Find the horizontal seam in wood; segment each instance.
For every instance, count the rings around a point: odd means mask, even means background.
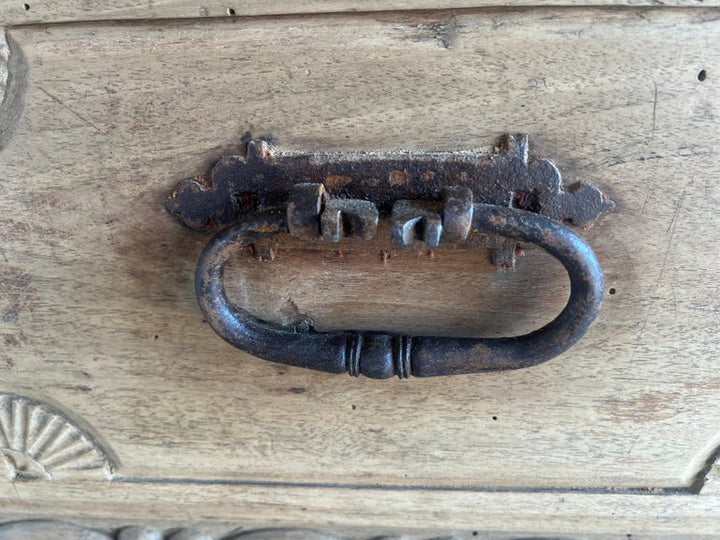
[[[574,493],[604,495],[612,494],[619,495],[695,495],[699,493],[688,487],[573,487],[551,486],[513,486],[451,485],[375,484],[331,482],[293,482],[231,479],[209,479],[161,477],[115,476],[110,480],[115,483],[150,484],[231,485],[236,486],[333,489],[366,490],[397,491],[429,491],[508,493]]]
[[[83,19],[68,21],[50,21],[9,24],[5,25],[4,29],[39,29],[51,27],[102,26],[110,25],[121,26],[139,26],[150,25],[211,23],[230,24],[246,21],[281,20],[320,18],[360,18],[387,15],[425,14],[432,15],[453,13],[457,15],[470,14],[493,14],[550,11],[623,11],[632,12],[665,11],[696,13],[701,12],[717,13],[720,18],[720,6],[699,5],[695,6],[662,5],[648,6],[626,5],[600,5],[596,4],[578,5],[538,5],[530,4],[525,6],[484,6],[452,8],[453,7],[440,8],[351,11],[329,11],[250,15],[158,18]]]

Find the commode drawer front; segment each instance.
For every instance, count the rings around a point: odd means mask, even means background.
[[[718,444],[720,378],[717,374],[720,246],[718,232],[720,26],[714,9],[618,8],[539,8],[371,13],[10,26],[5,29],[7,73],[0,119],[0,449],[8,469],[0,479],[0,506],[17,515],[176,520],[393,527],[583,531],[582,523],[605,523],[610,528],[638,525],[650,513],[675,516],[656,525],[658,533],[710,529],[714,499],[711,467]],[[239,351],[216,336],[198,306],[194,288],[196,263],[214,230],[193,231],[177,221],[165,204],[180,179],[206,176],[223,155],[242,155],[249,139],[269,141],[277,153],[498,153],[502,134],[528,134],[530,160],[549,158],[561,173],[563,190],[578,182],[594,185],[616,204],[587,227],[573,228],[596,254],[605,278],[602,307],[586,335],[565,353],[528,369],[420,379],[378,381],[278,365]],[[526,333],[555,318],[567,301],[570,282],[561,265],[538,247],[520,242],[515,270],[497,270],[492,236],[470,249],[353,242],[306,244],[286,234],[275,245],[237,250],[225,277],[229,296],[255,317],[303,331],[303,320],[319,331],[353,330],[489,338]],[[508,507],[518,520],[508,525]]]

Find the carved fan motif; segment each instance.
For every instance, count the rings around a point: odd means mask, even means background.
[[[0,461],[4,463],[8,476],[12,479],[35,479],[42,478],[50,480],[68,474],[76,475],[81,473],[96,474],[101,471],[107,479],[111,476],[112,464],[101,447],[84,431],[60,412],[45,404],[12,393],[0,393]]]

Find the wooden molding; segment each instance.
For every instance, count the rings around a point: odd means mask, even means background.
[[[0,540],[27,540],[53,538],[62,538],[68,540],[210,540],[226,540],[400,540],[463,540],[467,538],[479,538],[477,530],[466,535],[426,536],[394,536],[339,535],[334,533],[302,528],[280,528],[236,529],[217,537],[213,536],[192,528],[175,528],[164,530],[141,526],[132,526],[111,530],[105,530],[86,527],[58,520],[21,520],[0,524]]]

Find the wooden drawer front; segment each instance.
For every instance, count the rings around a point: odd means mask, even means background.
[[[720,27],[715,9],[539,8],[385,13],[14,26],[6,29],[11,61],[0,162],[0,368],[1,423],[27,454],[41,432],[36,415],[55,415],[97,454],[93,467],[51,467],[34,481],[8,480],[14,489],[0,489],[0,505],[19,515],[32,512],[144,518],[241,520],[317,524],[335,517],[348,525],[504,528],[511,504],[520,529],[582,530],[582,522],[629,527],[661,508],[675,518],[656,524],[659,532],[714,530],[712,489],[692,497],[704,484],[718,444],[720,381],[715,364],[718,354],[718,218]],[[564,355],[533,369],[423,380],[377,382],[283,367],[247,356],[221,341],[202,319],[193,292],[194,265],[209,236],[185,230],[164,211],[163,201],[178,180],[205,172],[225,152],[236,151],[244,133],[273,137],[281,148],[315,151],[491,149],[499,133],[529,133],[533,156],[553,158],[568,184],[581,179],[599,186],[618,206],[582,233],[600,258],[609,292],[599,316],[586,338]],[[552,317],[564,302],[567,278],[548,257],[530,248],[515,273],[497,274],[482,253],[440,253],[437,260],[400,254],[388,264],[362,250],[345,261],[292,245],[273,263],[244,262],[230,285],[237,299],[269,318],[280,318],[289,301],[323,326],[491,334],[527,330]]]

